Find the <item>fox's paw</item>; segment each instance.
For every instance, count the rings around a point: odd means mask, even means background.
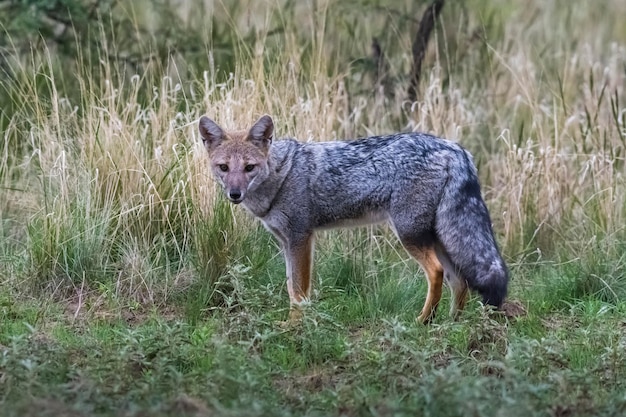
[[[287,329],[300,326],[304,317],[304,312],[302,307],[298,306],[292,306],[289,311],[289,315],[288,320],[279,322],[279,326],[284,329]]]
[[[289,313],[289,317],[288,321],[293,323],[297,323],[298,324],[302,322],[304,316],[304,312],[303,308],[298,306],[295,306],[290,309]]]
[[[422,312],[416,319],[416,321],[420,324],[426,325],[430,324],[433,319],[435,315],[435,310],[427,312],[422,311]]]

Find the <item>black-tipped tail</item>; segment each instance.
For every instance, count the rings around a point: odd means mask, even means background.
[[[506,296],[509,278],[507,268],[501,256],[493,234],[489,212],[481,196],[480,187],[475,169],[468,154],[462,156],[449,165],[449,177],[437,213],[437,235],[454,266],[467,282],[470,288],[482,295],[484,303],[497,307],[501,306]]]
[[[483,276],[478,279],[468,280],[469,287],[477,292],[482,296],[484,304],[500,308],[507,294],[508,280],[508,272],[503,264],[499,272],[494,271],[486,276]]]

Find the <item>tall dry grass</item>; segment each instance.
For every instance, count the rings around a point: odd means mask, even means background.
[[[279,134],[306,140],[325,140],[410,129],[426,131],[457,140],[473,152],[481,175],[483,190],[506,258],[514,265],[537,261],[580,262],[614,278],[613,283],[623,282],[623,246],[626,185],[624,181],[626,29],[620,24],[626,17],[626,8],[619,0],[599,2],[477,1],[447,5],[430,49],[418,103],[405,103],[413,21],[404,17],[413,5],[393,1],[388,9],[364,2],[359,9],[334,0],[311,3],[247,2],[231,8],[216,4],[206,7],[214,21],[226,22],[236,40],[232,45],[234,62],[223,63],[206,29],[188,9],[179,11],[188,28],[207,35],[203,67],[192,71],[182,56],[174,54],[166,61],[151,60],[138,74],[116,58],[116,46],[103,41],[97,51],[84,51],[72,60],[61,60],[53,50],[32,50],[29,56],[12,54],[3,75],[3,93],[12,98],[15,109],[3,134],[1,213],[4,239],[5,281],[64,292],[69,288],[91,288],[136,302],[160,304],[202,279],[217,282],[234,259],[244,255],[243,240],[255,224],[238,209],[223,204],[205,166],[205,153],[198,142],[195,121],[205,113],[227,128],[244,128],[264,112],[273,115]],[[379,38],[387,56],[388,76],[385,89],[375,82],[367,59],[371,37]],[[345,232],[321,238],[321,251],[333,249],[332,239],[349,239]],[[374,246],[388,235],[376,230],[371,240]]]

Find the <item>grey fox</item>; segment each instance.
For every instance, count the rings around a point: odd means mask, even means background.
[[[226,132],[208,117],[202,117],[199,122],[199,132],[209,156],[212,171],[231,203],[240,204],[262,221],[264,225],[280,242],[286,262],[287,286],[290,299],[290,320],[301,318],[303,304],[309,301],[311,289],[311,272],[315,230],[388,221],[406,250],[418,261],[427,276],[428,292],[419,320],[426,323],[433,318],[441,296],[444,279],[452,291],[451,315],[456,315],[464,306],[469,288],[478,292],[486,304],[500,307],[507,293],[508,272],[495,240],[488,210],[482,198],[476,169],[468,152],[456,143],[421,133],[401,133],[344,141],[304,143],[291,139],[273,141],[274,124],[271,118],[265,114],[247,131]]]

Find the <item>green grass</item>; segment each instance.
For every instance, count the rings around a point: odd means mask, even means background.
[[[488,0],[446,3],[426,55],[418,102],[405,103],[412,37],[425,4],[395,0],[224,2],[123,1],[91,3],[75,1],[34,1],[0,6],[0,275],[0,416],[555,416],[618,416],[626,413],[626,241],[625,114],[626,10],[620,0],[560,2]],[[497,237],[511,271],[510,300],[524,308],[521,316],[512,319],[483,308],[475,294],[458,320],[448,318],[449,294],[445,292],[436,318],[428,327],[416,323],[427,289],[420,271],[385,226],[320,233],[316,238],[314,299],[300,326],[283,327],[289,309],[283,260],[276,242],[259,223],[224,199],[209,173],[195,122],[205,113],[229,130],[244,128],[265,112],[274,118],[278,135],[322,141],[414,129],[457,140],[473,153]],[[384,78],[376,79],[377,64],[369,51],[376,37],[386,57]],[[66,7],[75,24],[63,28],[63,12],[51,4]]]
[[[253,303],[266,310],[258,313],[247,307],[216,312],[193,325],[178,315],[167,317],[158,311],[131,318],[96,310],[75,316],[62,305],[54,304],[40,314],[34,304],[3,298],[1,340],[2,402],[12,405],[2,415],[162,415],[344,415],[468,415],[551,415],[562,411],[574,415],[618,415],[626,410],[626,399],[623,395],[626,360],[623,331],[625,309],[597,301],[572,304],[567,310],[538,315],[531,309],[527,316],[509,321],[472,303],[458,322],[441,317],[430,326],[417,325],[413,319],[379,312],[354,318],[341,314],[329,303],[316,303],[300,326],[286,329],[278,325],[273,296],[266,300],[259,295],[267,289],[262,285],[251,283],[241,293],[242,303]],[[337,304],[379,303],[375,300],[360,299],[358,294],[336,296]]]
[[[81,307],[73,300],[47,302],[43,309],[36,299],[21,299],[4,292],[1,299],[2,401],[10,406],[3,415],[246,415],[365,415],[378,416],[429,415],[442,416],[481,415],[618,415],[626,410],[623,379],[626,374],[626,341],[623,330],[626,317],[625,303],[610,303],[590,294],[580,294],[570,285],[578,278],[555,268],[539,267],[527,271],[514,267],[512,276],[524,279],[524,289],[514,284],[512,297],[528,302],[528,314],[512,320],[482,307],[474,296],[462,316],[455,322],[445,315],[448,299],[443,300],[439,316],[427,327],[414,321],[426,291],[414,267],[377,260],[371,268],[362,260],[360,276],[386,270],[371,288],[338,282],[324,283],[300,326],[284,328],[279,321],[286,318],[287,306],[280,259],[270,255],[269,261],[255,266],[255,259],[244,257],[226,273],[228,288],[219,307],[185,315],[185,301],[175,310],[154,309],[131,312],[110,302],[87,299]],[[324,275],[331,277],[344,273],[354,260],[337,256],[333,245],[316,253]],[[257,243],[272,243],[260,229],[250,239]]]

